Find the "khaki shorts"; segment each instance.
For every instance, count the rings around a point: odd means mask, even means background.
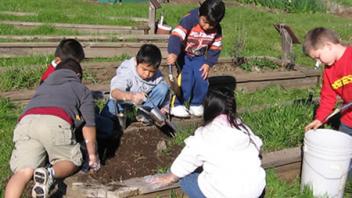
[[[11,156],[10,163],[11,170],[14,172],[24,168],[36,168],[45,165],[48,156],[50,164],[54,164],[58,161],[65,160],[72,161],[76,166],[80,166],[82,162],[82,155],[80,150],[80,146],[76,141],[70,125],[62,119],[55,116],[47,115],[26,115],[16,126],[14,132],[13,141],[15,146]]]

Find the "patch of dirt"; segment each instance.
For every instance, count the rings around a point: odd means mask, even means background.
[[[147,176],[145,175],[156,174],[160,170],[165,170],[170,167],[171,163],[179,153],[182,148],[181,146],[175,146],[171,148],[167,148],[167,152],[158,151],[157,147],[163,141],[167,142],[170,138],[158,129],[153,129],[149,130],[145,128],[140,128],[140,129],[123,134],[121,140],[120,144],[114,156],[106,160],[105,164],[96,174],[90,175],[95,179],[105,184],[114,181],[124,180],[129,178]],[[80,178],[84,181],[84,175]]]

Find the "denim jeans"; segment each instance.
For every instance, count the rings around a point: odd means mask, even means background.
[[[202,192],[201,191],[198,184],[198,179],[199,173],[194,172],[186,176],[180,180],[180,185],[182,190],[191,198],[206,198]]]
[[[153,88],[151,92],[148,94],[147,99],[142,105],[145,109],[160,108],[162,107],[168,97],[168,92],[169,88],[168,84],[165,83],[167,82],[162,82],[157,85],[157,86]],[[102,115],[108,117],[112,118],[116,118],[117,114],[123,112],[124,112],[124,110],[132,105],[128,103],[125,103],[121,101],[117,102],[117,101],[113,99],[109,99],[107,103],[104,107],[102,111]]]
[[[341,122],[339,127],[339,131],[340,131],[349,135],[352,136],[352,128],[349,127]]]
[[[205,62],[205,57],[203,56],[196,57],[192,57],[185,55],[184,60],[185,60],[185,64],[183,66],[181,73],[181,87],[183,99],[183,101],[179,101],[177,97],[174,106],[183,105],[184,105],[185,102],[189,101],[190,105],[194,106],[198,106],[202,104],[207,94],[209,85],[208,79],[203,79],[201,70],[200,69]]]

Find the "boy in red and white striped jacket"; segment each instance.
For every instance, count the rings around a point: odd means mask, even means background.
[[[208,90],[208,77],[210,69],[217,61],[222,48],[222,32],[220,23],[224,16],[225,12],[225,4],[220,0],[206,0],[200,7],[191,11],[181,21],[172,32],[170,39],[169,37],[167,64],[174,64],[179,57],[181,51],[185,53],[184,57],[184,64],[179,66],[182,66],[181,79],[182,99],[176,99],[174,105],[171,109],[171,114],[177,117],[187,117],[191,114],[197,116],[203,116],[203,108],[202,104]],[[184,105],[185,102],[189,102],[190,106],[189,111]]]

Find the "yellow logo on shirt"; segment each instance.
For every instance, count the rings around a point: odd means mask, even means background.
[[[336,90],[340,88],[345,85],[352,83],[352,75],[347,75],[349,76],[345,76],[337,80],[332,83],[332,88]]]

